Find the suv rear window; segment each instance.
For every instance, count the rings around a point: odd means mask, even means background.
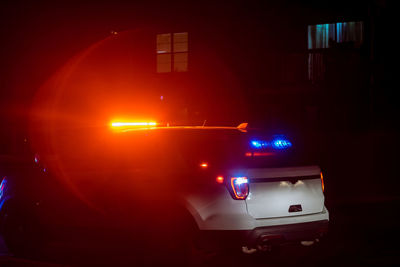
[[[172,165],[178,164],[179,167],[196,165],[203,161],[207,161],[212,162],[214,166],[218,166],[222,168],[243,167],[275,167],[316,164],[316,158],[311,151],[310,146],[305,143],[304,139],[300,138],[290,137],[291,142],[293,146],[287,149],[280,150],[268,149],[263,149],[257,150],[249,144],[254,138],[266,140],[272,140],[274,135],[259,131],[252,131],[245,133],[234,130],[223,130],[219,129],[213,130],[189,129],[168,129],[166,130],[141,131],[126,133],[119,135],[117,143],[116,158],[129,158],[130,164],[136,164],[144,166],[154,164],[154,161],[161,162],[167,162]],[[270,152],[268,156],[245,156],[249,152]]]

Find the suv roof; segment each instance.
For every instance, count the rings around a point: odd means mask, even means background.
[[[126,123],[126,127],[123,123],[118,124],[118,126],[113,126],[117,124],[112,123],[112,127],[114,128],[121,127],[121,131],[124,132],[137,131],[141,130],[158,129],[186,129],[213,130],[238,130],[242,132],[246,132],[247,130],[248,123],[242,123],[235,127],[229,126],[204,126],[206,125],[198,126],[168,126],[170,125],[163,126],[149,125],[132,127],[129,123]]]

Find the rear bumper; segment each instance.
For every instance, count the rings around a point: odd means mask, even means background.
[[[272,245],[279,245],[289,243],[293,243],[308,240],[314,240],[322,237],[327,234],[329,225],[329,220],[318,221],[272,226],[257,227],[252,230],[223,231],[203,230],[200,235],[201,239],[201,246],[205,245],[209,247],[213,244],[218,247],[223,246],[246,246],[250,248],[255,248],[259,244],[268,241]]]
[[[192,214],[200,230],[252,230],[256,228],[285,225],[311,222],[329,220],[329,213],[325,206],[322,211],[323,212],[318,213],[294,216],[280,217],[270,218],[256,219],[249,215],[246,210],[235,209],[234,211],[229,210],[221,212],[222,208],[215,211],[215,213],[206,214],[205,219],[200,216],[196,216],[196,213]]]
[[[253,230],[248,232],[245,236],[245,244],[250,247],[254,247],[261,242],[268,240],[271,244],[278,243],[276,244],[289,243],[307,240],[314,240],[323,236],[328,232],[329,220],[322,220],[324,221],[319,221],[277,226],[259,227]]]

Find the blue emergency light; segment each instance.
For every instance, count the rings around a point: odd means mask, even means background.
[[[292,145],[292,144],[286,137],[279,135],[281,136],[274,136],[274,137],[271,141],[259,140],[251,140],[251,142],[250,143],[253,148],[258,149],[272,148],[273,149],[281,150],[290,148]]]

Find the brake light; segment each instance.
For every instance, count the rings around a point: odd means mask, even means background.
[[[270,156],[275,154],[276,153],[266,152],[254,152],[253,155],[254,157],[261,156]]]
[[[200,167],[204,169],[208,167],[208,163],[204,162],[200,164]]]
[[[282,136],[283,137],[278,137],[272,141],[272,147],[276,149],[287,149],[291,147],[292,146],[291,142],[284,137]]]
[[[321,183],[322,190],[324,193],[324,184],[323,175],[321,171],[320,173]]]
[[[217,176],[216,181],[217,183],[222,184],[224,183],[224,179],[223,176]]]
[[[272,152],[246,152],[245,155],[247,157],[251,157],[255,156],[253,157],[264,156],[271,156],[276,154]]]
[[[231,187],[233,194],[234,199],[238,199],[243,200],[247,198],[249,191],[249,186],[247,177],[232,177],[231,180]]]

